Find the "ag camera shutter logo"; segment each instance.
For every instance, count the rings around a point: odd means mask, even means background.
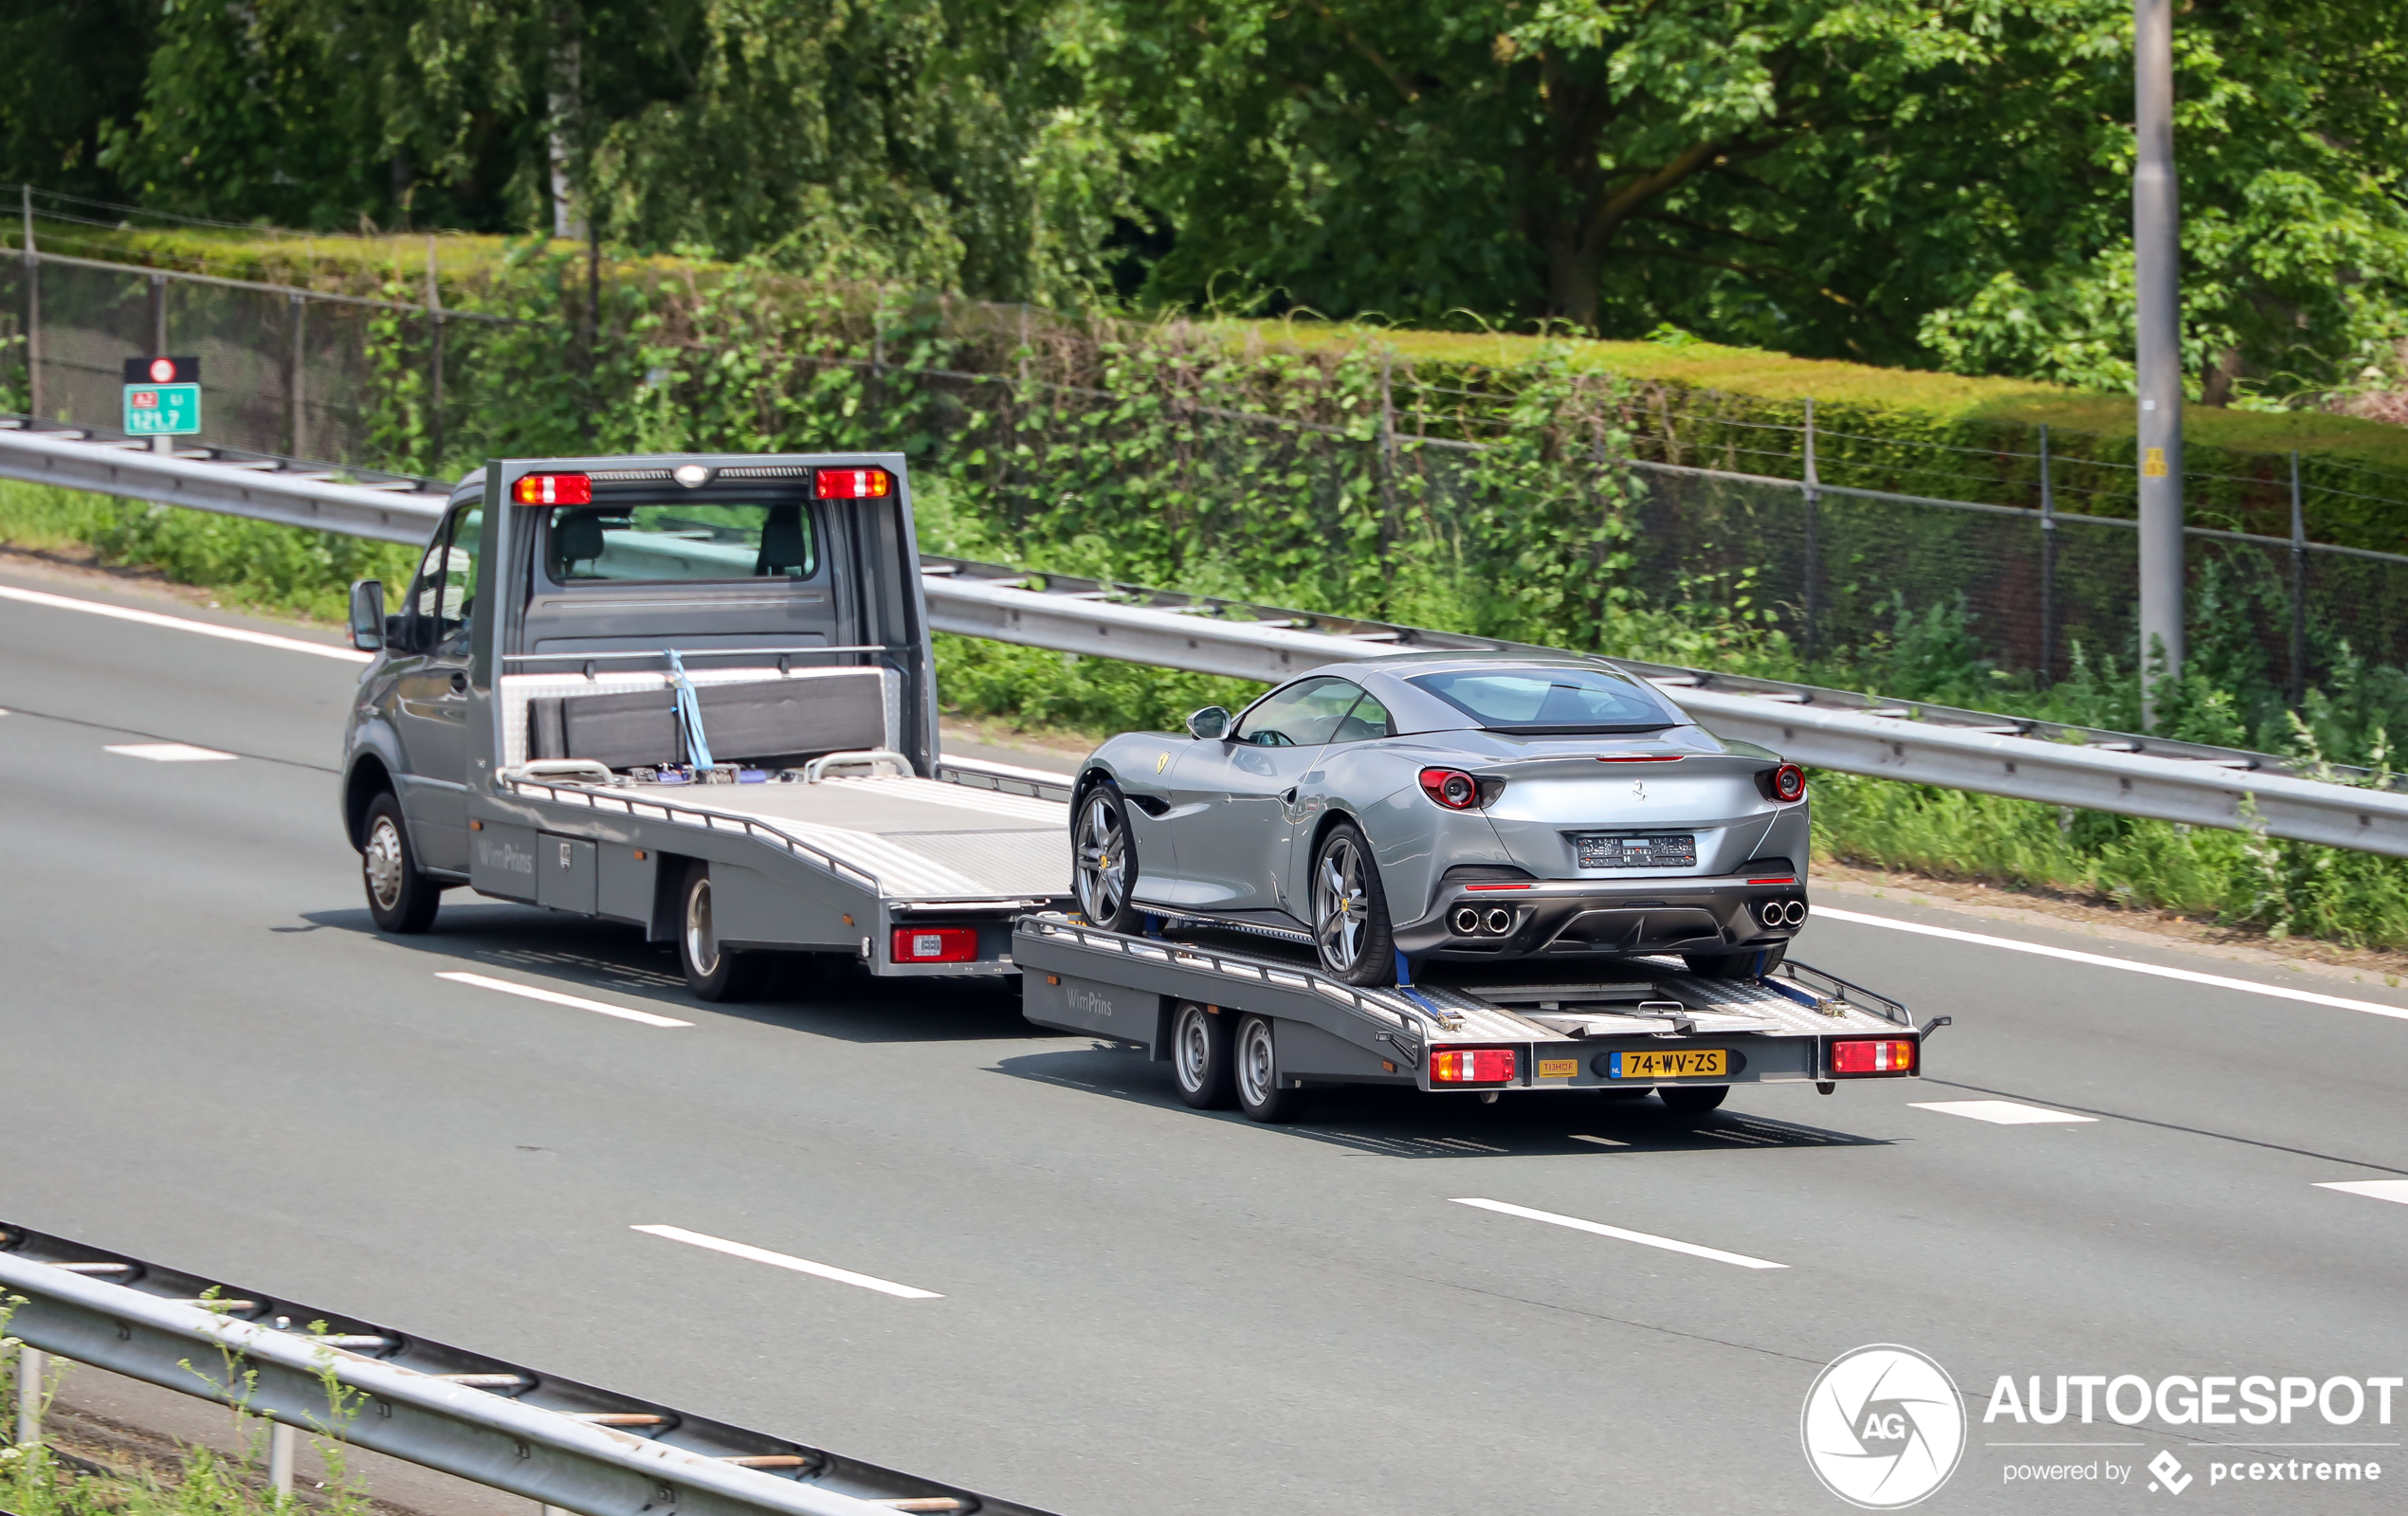
[[[1809,1465],[1830,1491],[1860,1508],[1888,1510],[1913,1506],[1940,1489],[1954,1472],[1966,1445],[1967,1416],[1954,1381],[1936,1361],[1916,1350],[1893,1344],[1871,1344],[1845,1353],[1820,1372],[1809,1390],[1801,1415],[1801,1441]]]

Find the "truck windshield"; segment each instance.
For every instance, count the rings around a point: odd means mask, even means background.
[[[606,580],[627,582],[732,580],[764,577],[808,578],[816,569],[816,542],[810,509],[801,503],[677,503],[555,508],[546,533],[546,561],[554,582]]]
[[[1469,715],[1484,728],[1526,734],[1653,731],[1682,723],[1651,692],[1624,676],[1605,668],[1548,667],[1507,667],[1429,674],[1409,681]]]

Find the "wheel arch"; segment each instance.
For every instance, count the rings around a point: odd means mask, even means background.
[[[361,756],[353,765],[345,779],[343,796],[343,812],[347,837],[356,849],[364,847],[367,811],[379,794],[398,794],[390,771],[379,756],[370,753]]]

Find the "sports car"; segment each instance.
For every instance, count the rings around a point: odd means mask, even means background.
[[[1324,972],[1356,985],[1389,984],[1423,960],[1604,959],[1677,953],[1694,973],[1735,977],[1768,971],[1805,918],[1809,817],[1804,774],[1765,748],[1715,738],[1641,679],[1601,660],[1491,653],[1409,653],[1323,667],[1270,691],[1235,716],[1213,706],[1188,717],[1185,734],[1130,733],[1109,739],[1082,763],[1070,809],[1075,894],[1088,921],[1119,931],[1140,930],[1146,917],[1261,933],[1313,946]]]

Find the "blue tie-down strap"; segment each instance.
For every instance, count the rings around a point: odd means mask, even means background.
[[[666,653],[670,674],[676,692],[676,708],[690,760],[697,771],[708,771],[714,764],[704,731],[697,692],[683,667],[680,652],[670,648]]]

